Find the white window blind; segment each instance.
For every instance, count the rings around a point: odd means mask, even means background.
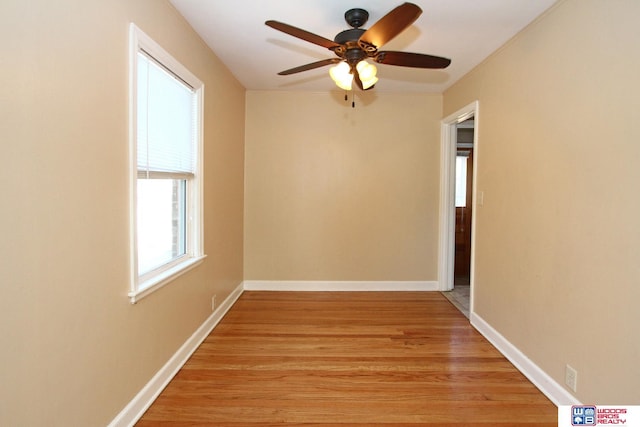
[[[193,135],[197,135],[194,129],[196,125],[196,98],[192,89],[140,50],[138,54],[138,93],[137,164],[139,176],[150,178],[158,171],[163,175],[172,174],[180,176],[195,174],[196,162]]]

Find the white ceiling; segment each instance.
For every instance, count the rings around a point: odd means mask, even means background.
[[[276,75],[280,71],[335,56],[331,51],[265,26],[264,22],[271,19],[286,23],[332,40],[341,31],[350,28],[344,19],[344,13],[350,8],[363,8],[369,12],[369,20],[363,28],[368,28],[403,1],[363,0],[169,0],[243,85],[249,90],[325,91],[337,89],[328,74],[329,66],[287,76]],[[412,0],[424,11],[414,24],[379,50],[397,50],[443,56],[452,59],[452,64],[444,70],[428,70],[378,64],[379,81],[374,90],[384,92],[406,92],[441,93],[482,61],[558,0]]]

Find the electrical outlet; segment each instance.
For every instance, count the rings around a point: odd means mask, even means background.
[[[215,310],[216,304],[216,295],[214,295],[213,297],[212,295],[211,307],[212,311]]]
[[[577,378],[578,374],[576,370],[569,365],[566,365],[565,370],[565,383],[572,391],[576,392],[577,390]]]

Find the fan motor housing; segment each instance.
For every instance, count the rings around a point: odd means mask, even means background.
[[[364,34],[366,30],[358,28],[348,29],[337,34],[334,40],[336,43],[345,45],[350,42],[357,43],[362,34]]]

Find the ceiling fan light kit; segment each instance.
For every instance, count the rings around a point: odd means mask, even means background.
[[[430,55],[396,51],[379,51],[378,49],[395,37],[412,24],[423,12],[416,4],[404,3],[388,13],[368,29],[360,28],[368,21],[369,13],[363,9],[350,9],[345,14],[345,20],[352,28],[343,31],[336,35],[333,41],[290,25],[271,20],[264,22],[268,26],[293,36],[328,49],[338,57],[323,60],[282,71],[278,75],[288,75],[334,64],[328,72],[337,86],[346,91],[352,90],[353,81],[362,90],[371,90],[378,81],[376,66],[367,61],[367,59],[380,64],[429,69],[444,69],[451,63],[451,59]]]
[[[351,90],[354,77],[351,68],[347,62],[341,62],[330,68],[329,72],[330,76],[339,88],[347,91]],[[362,59],[356,66],[356,69],[359,75],[364,91],[372,87],[377,83],[378,79],[376,76],[377,68],[373,65]]]

